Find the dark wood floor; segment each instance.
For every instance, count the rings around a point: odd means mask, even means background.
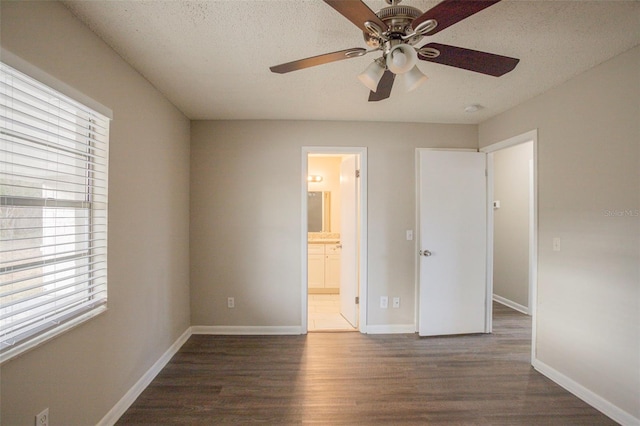
[[[304,336],[221,336],[193,335],[123,416],[117,424],[181,424],[262,423],[276,425],[311,423],[329,425],[418,424],[547,425],[606,425],[614,422],[538,373],[530,367],[530,318],[500,305],[494,305],[494,334],[436,338],[420,338],[415,335],[363,335],[359,333],[315,333]]]

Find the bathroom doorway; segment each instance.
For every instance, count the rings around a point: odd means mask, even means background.
[[[303,181],[302,204],[303,209],[302,304],[303,329],[310,332],[323,331],[363,331],[365,314],[363,307],[366,299],[366,250],[366,148],[341,148],[309,147],[303,149]]]

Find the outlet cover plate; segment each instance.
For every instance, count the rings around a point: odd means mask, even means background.
[[[49,424],[49,408],[46,408],[40,413],[35,416],[35,426],[48,426]]]

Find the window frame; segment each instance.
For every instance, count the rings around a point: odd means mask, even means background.
[[[4,293],[2,275],[9,274],[14,270],[27,270],[31,268],[44,268],[53,264],[53,271],[47,274],[63,276],[46,282],[31,285],[35,289],[44,289],[48,285],[56,300],[67,298],[62,290],[70,290],[79,304],[65,302],[65,306],[74,305],[69,312],[56,309],[50,310],[51,316],[39,314],[42,318],[30,328],[26,338],[21,336],[10,346],[4,332],[0,327],[0,364],[5,362],[107,311],[107,293],[108,185],[109,131],[112,114],[110,110],[3,49],[1,66],[23,78],[33,81],[34,85],[58,97],[88,117],[94,117],[103,125],[100,149],[95,142],[96,119],[87,118],[82,138],[89,142],[78,142],[78,146],[86,148],[86,153],[76,150],[68,158],[70,163],[65,165],[79,170],[72,177],[81,177],[80,172],[85,174],[86,184],[74,182],[76,186],[85,187],[81,199],[51,198],[47,196],[46,184],[42,184],[42,193],[40,197],[32,197],[8,194],[4,189],[0,196],[1,207],[14,207],[42,209],[41,229],[45,229],[46,212],[58,210],[73,213],[67,220],[71,225],[59,225],[58,218],[54,219],[55,227],[74,228],[65,236],[73,248],[68,256],[60,256],[56,248],[50,260],[43,260],[47,255],[41,254],[38,259],[29,259],[21,264],[0,268],[0,295]],[[12,95],[6,94],[3,98],[0,113],[0,137],[6,138],[7,158],[11,155],[23,155],[8,150],[12,143],[9,139],[15,139],[8,129],[13,119],[9,117],[16,101]],[[48,158],[38,158],[38,162],[63,168],[60,161],[52,161]],[[49,142],[49,149],[54,152],[65,149],[62,143]],[[15,176],[8,168],[0,171],[0,175],[9,183],[8,176]],[[47,169],[34,167],[35,172],[29,179],[38,179],[37,173]],[[27,302],[24,312],[36,311],[35,306],[29,307]],[[40,252],[44,253],[42,245],[45,238],[40,236]],[[37,144],[36,137],[30,137],[30,144]],[[97,298],[93,288],[104,294]],[[0,308],[19,303],[3,303]],[[95,264],[99,266],[100,275],[96,274]],[[60,288],[56,282],[68,282]],[[28,168],[28,166],[12,164],[11,166]],[[100,180],[96,179],[96,173],[102,173]],[[65,264],[70,266],[65,266],[60,270],[55,268]],[[54,194],[66,191],[55,189]],[[77,231],[77,227],[86,228],[81,232]],[[8,188],[12,184],[0,182]],[[0,81],[4,81],[4,69]],[[87,277],[80,280],[75,279],[80,276]],[[85,214],[77,217],[76,212]],[[24,293],[24,288],[16,291]],[[99,180],[103,186],[96,185]],[[32,280],[32,276],[23,281]],[[56,230],[55,239],[59,237]],[[56,247],[60,245],[56,239]],[[35,297],[42,297],[42,293]]]

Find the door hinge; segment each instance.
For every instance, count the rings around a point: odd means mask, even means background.
[[[358,305],[359,303],[359,298],[357,295],[355,298],[355,304]]]
[[[360,170],[356,169],[358,170],[355,170],[355,177],[358,178],[360,177]]]

